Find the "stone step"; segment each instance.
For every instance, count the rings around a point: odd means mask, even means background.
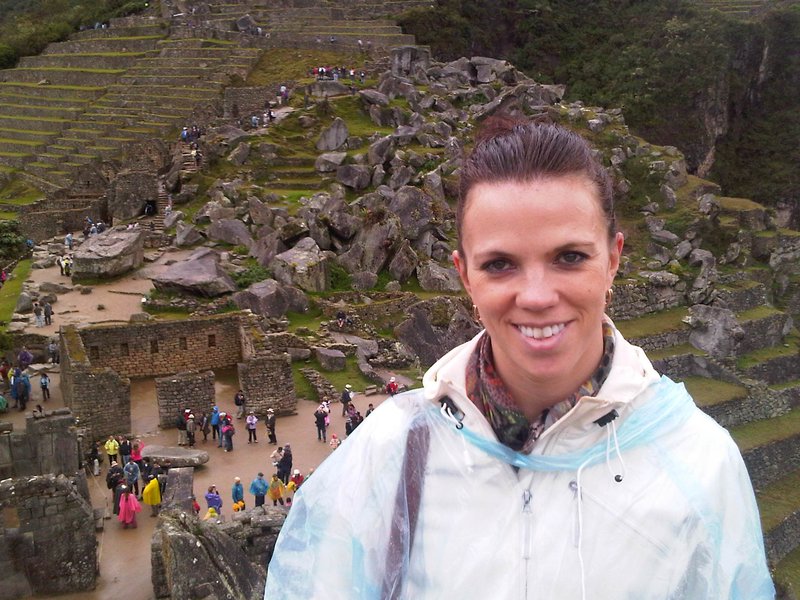
[[[783,384],[793,380],[800,376],[800,338],[794,333],[787,336],[782,342],[774,346],[758,349],[737,358],[737,367],[748,377],[766,382],[769,385]]]
[[[180,82],[190,77],[196,78],[201,80],[210,75],[218,65],[201,65],[196,62],[191,66],[162,66],[139,62],[136,67],[129,69],[125,75],[124,80],[143,77],[148,78],[156,77],[163,78],[168,78]]]
[[[735,312],[742,312],[764,306],[768,304],[767,297],[768,291],[766,286],[762,283],[748,278],[725,285],[721,285],[717,287],[718,296],[711,305],[719,307],[726,308]]]
[[[744,336],[735,344],[735,355],[740,356],[762,349],[780,346],[784,343],[784,338],[791,328],[792,321],[791,316],[780,310],[767,306],[763,306],[736,314],[736,318],[744,332]]]
[[[684,307],[678,307],[634,319],[615,321],[616,326],[630,342],[648,351],[663,349],[688,343],[690,328],[682,321],[688,314],[688,309]]]
[[[134,62],[147,56],[147,52],[120,52],[118,53],[91,53],[71,54],[65,53],[33,56],[20,58],[19,67],[32,69],[53,67],[87,69],[125,69],[130,67]],[[150,53],[156,53],[153,49]]]
[[[169,72],[176,69],[195,68],[215,69],[223,65],[226,61],[230,60],[230,55],[219,53],[215,56],[165,56],[161,55],[151,58],[139,60],[132,71],[132,73],[148,69],[158,70],[163,69]]]
[[[46,85],[71,85],[94,86],[104,86],[116,82],[125,71],[121,69],[99,69],[95,70],[87,69],[53,68],[37,68],[33,69],[16,68],[3,71],[6,81],[24,83],[39,83],[45,81],[50,82]]]
[[[0,164],[10,167],[17,168],[22,168],[34,158],[35,154],[32,152],[15,152],[0,150]]]
[[[46,97],[10,92],[6,90],[0,90],[0,102],[12,104],[24,104],[28,106],[75,108],[83,108],[89,104],[89,100],[77,98]]]
[[[164,34],[157,35],[107,37],[91,39],[72,39],[67,41],[48,44],[42,55],[89,53],[96,52],[142,52],[155,49],[157,43],[164,38]]]
[[[25,140],[21,140],[12,138],[8,138],[0,136],[0,146],[3,152],[28,154],[29,153],[34,154],[45,149],[46,145],[42,142],[36,142]]]
[[[786,472],[800,468],[800,409],[796,408],[787,414],[772,418],[757,421],[730,428],[730,433],[741,450],[755,488],[760,489],[780,479]]]
[[[800,470],[795,470],[786,474],[781,478],[757,491],[756,496],[758,502],[768,561],[771,566],[775,566],[800,546]]]
[[[48,177],[43,177],[26,171],[22,171],[17,174],[25,181],[36,188],[46,193],[52,193],[56,192],[64,187],[59,180],[55,179],[52,180]]]
[[[23,128],[35,131],[47,131],[62,130],[70,121],[66,119],[46,117],[4,116],[0,115],[0,128],[5,128],[16,129]]]
[[[71,37],[72,40],[109,39],[123,37],[131,37],[154,36],[164,37],[165,33],[164,22],[130,27],[114,27],[103,29],[90,29],[74,33]]]
[[[0,84],[0,93],[5,92],[16,94],[24,94],[35,97],[65,100],[79,99],[85,101],[91,101],[101,96],[106,91],[104,86],[42,85],[34,83],[1,81]],[[7,70],[1,72],[5,74]]]
[[[21,116],[34,118],[39,117],[52,117],[73,120],[84,111],[84,107],[65,107],[7,103],[0,101],[0,115],[6,117],[16,117]]]
[[[147,86],[162,85],[171,86],[179,88],[192,88],[197,85],[202,86],[207,83],[206,78],[201,74],[191,76],[171,75],[140,75],[126,75],[119,78],[119,84],[126,86]]]
[[[5,127],[0,129],[0,137],[14,139],[20,141],[28,141],[40,143],[46,143],[52,139],[53,137],[58,135],[58,131],[54,130],[50,131],[43,131],[27,130]]]
[[[54,170],[51,165],[44,163],[35,162],[25,165],[25,171],[48,181],[55,185],[57,185],[59,189],[69,186],[69,180],[65,177],[58,170]]]

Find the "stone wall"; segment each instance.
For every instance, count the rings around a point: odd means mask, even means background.
[[[765,533],[765,544],[768,562],[771,566],[775,566],[792,551],[796,548],[798,539],[800,539],[800,510],[794,512],[776,527]]]
[[[279,85],[274,86],[233,88],[229,87],[225,89],[223,103],[224,119],[229,120],[233,120],[241,118],[246,119],[253,115],[257,115],[262,116],[270,102],[275,102],[276,98],[276,94],[279,89]]]
[[[176,417],[188,408],[193,412],[199,421],[199,417],[202,412],[210,413],[214,405],[215,393],[214,381],[215,377],[212,371],[186,372],[167,377],[155,379],[156,395],[159,413],[159,427],[165,429],[175,427]]]
[[[247,409],[255,411],[258,416],[263,417],[268,408],[273,408],[278,415],[294,414],[296,410],[297,399],[295,393],[290,356],[286,353],[277,355],[258,356],[237,365],[240,385],[247,399]]]
[[[772,358],[768,361],[754,365],[746,370],[746,376],[766,382],[769,385],[779,384],[793,378],[792,373],[796,376],[800,375],[800,356],[796,354]]]
[[[13,432],[8,424],[2,424],[3,432],[0,436],[0,480],[13,477],[35,476],[52,473],[74,476],[81,467],[79,443],[73,415],[68,409],[60,409],[47,413],[41,417],[28,413],[25,422],[26,428],[24,432]]]
[[[110,435],[131,431],[130,401],[130,380],[120,376],[110,368],[96,368],[91,365],[85,346],[75,326],[66,326],[61,329],[60,335],[61,357],[61,388],[65,406],[69,407],[91,440],[103,439]]]
[[[800,434],[782,439],[763,446],[744,451],[743,456],[754,487],[760,489],[783,477],[788,473],[800,467]]]
[[[28,238],[38,241],[64,235],[66,231],[78,232],[83,230],[85,216],[90,216],[95,222],[100,221],[108,222],[105,197],[81,202],[79,206],[65,206],[63,202],[53,201],[42,201],[18,214],[18,220],[20,224],[20,231]]]
[[[3,514],[4,526],[0,531],[0,585],[2,598],[17,598],[34,594],[48,596],[70,592],[74,593],[94,589],[98,569],[97,548],[92,507],[76,490],[70,480],[63,476],[46,475],[4,480],[0,483],[0,506]]]
[[[682,330],[666,331],[641,338],[637,338],[633,337],[629,339],[630,343],[640,347],[647,352],[689,343],[689,337],[690,331],[688,327]]]
[[[651,313],[684,305],[685,301],[683,292],[673,287],[665,287],[657,286],[649,282],[640,281],[625,281],[614,284],[614,297],[608,312],[612,318],[622,320],[636,318]]]
[[[240,361],[242,357],[239,320],[236,316],[222,315],[177,321],[134,323],[114,326],[97,326],[82,328],[79,333],[93,367],[108,367],[126,377],[167,376],[183,371],[202,370],[230,366]]]
[[[722,426],[727,428],[764,419],[773,418],[787,414],[791,409],[791,405],[783,395],[764,389],[750,389],[747,397],[713,405],[700,407],[702,410],[710,416]]]

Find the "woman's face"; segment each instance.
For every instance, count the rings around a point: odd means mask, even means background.
[[[481,183],[470,189],[462,225],[462,245],[464,256],[454,253],[454,261],[466,289],[480,312],[481,321],[491,337],[495,367],[516,398],[515,390],[567,389],[568,395],[592,374],[602,355],[602,324],[606,292],[611,286],[618,267],[623,244],[621,232],[611,244],[595,186],[585,177],[576,175],[525,182]]]

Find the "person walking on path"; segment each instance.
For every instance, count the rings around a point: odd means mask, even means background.
[[[205,500],[206,500],[208,509],[214,509],[217,515],[221,515],[221,513],[223,502],[221,497],[215,485],[210,485],[208,491],[205,495]]]
[[[53,309],[51,303],[46,300],[43,307],[44,321],[44,325],[51,325],[52,321]]]
[[[232,501],[235,506],[241,502],[239,510],[245,509],[244,496],[244,491],[243,486],[239,477],[235,477],[231,492],[232,494]]]
[[[117,460],[119,449],[119,443],[113,435],[110,435],[104,446],[106,452],[108,456],[109,462],[110,465]]]
[[[276,431],[276,419],[273,408],[269,408],[267,411],[266,426],[269,439],[269,443],[274,445],[277,444]]]
[[[264,505],[265,497],[269,488],[269,484],[264,478],[263,472],[259,472],[254,480],[250,484],[249,492],[256,498],[254,504],[256,507]]]
[[[246,427],[248,434],[248,443],[258,443],[257,436],[257,426],[258,418],[252,410],[251,410],[246,418]]]
[[[237,408],[236,418],[240,419],[244,418],[246,401],[245,396],[242,390],[240,388],[234,397],[234,403]]]
[[[43,313],[43,310],[40,304],[38,302],[34,304],[33,310],[35,317],[35,327],[42,327],[45,325]]]
[[[315,423],[317,431],[318,441],[327,442],[326,427],[326,419],[327,413],[322,403],[317,409],[314,414]]]
[[[143,503],[151,507],[151,516],[153,517],[157,516],[161,502],[161,498],[160,487],[157,478],[153,477],[145,486],[142,495]]]
[[[346,416],[348,408],[353,398],[352,388],[351,384],[346,384],[345,388],[342,392],[340,401],[342,405],[342,417]]]
[[[212,431],[212,441],[218,439],[218,447],[222,447],[222,440],[220,428],[220,413],[218,407],[214,405],[210,418],[210,423]]]
[[[284,506],[284,502],[283,497],[286,493],[286,489],[283,481],[279,478],[278,474],[274,474],[270,480],[268,492],[269,497],[273,502],[273,506],[277,506],[279,502],[281,506]]]
[[[50,399],[50,393],[49,389],[50,379],[47,373],[42,373],[40,377],[40,384],[42,395],[43,401],[46,401]]]
[[[136,517],[136,513],[141,512],[141,506],[135,494],[131,493],[131,487],[121,486],[123,489],[120,497],[118,519],[122,524],[125,529],[130,528],[137,528]]]

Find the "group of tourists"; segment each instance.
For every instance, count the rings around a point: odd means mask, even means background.
[[[354,81],[358,80],[363,84],[366,79],[366,73],[363,69],[357,70],[353,67],[337,66],[317,66],[309,68],[308,73],[318,81],[337,81],[347,79]]]
[[[56,259],[56,264],[59,268],[61,276],[71,277],[73,268],[73,259],[71,255],[66,255],[62,256],[58,256]]]
[[[144,445],[140,440],[130,440],[124,436],[110,435],[103,446],[109,462],[109,466],[106,476],[107,488],[112,491],[113,512],[124,528],[137,528],[136,516],[141,510],[140,501],[151,507],[151,516],[157,516],[166,483],[166,471],[158,462],[142,456]],[[99,475],[99,465],[101,458],[99,444],[95,444],[89,457],[90,462],[94,467],[94,473]]]
[[[42,327],[51,325],[52,323],[53,308],[49,301],[45,300],[43,304],[38,301],[34,302],[33,307],[34,318],[36,327]]]
[[[197,141],[204,133],[203,129],[196,125],[192,125],[191,127],[187,126],[184,126],[181,131],[180,136],[181,141],[187,143],[192,143]]]
[[[31,400],[32,387],[31,382],[31,375],[27,374],[27,369],[32,363],[34,359],[33,355],[24,345],[17,356],[16,367],[6,360],[0,361],[0,383],[13,402],[12,406],[4,395],[0,393],[0,413],[12,408],[22,411],[27,410],[27,405]],[[50,378],[48,373],[44,371],[38,374],[42,400],[45,402],[50,399]]]

